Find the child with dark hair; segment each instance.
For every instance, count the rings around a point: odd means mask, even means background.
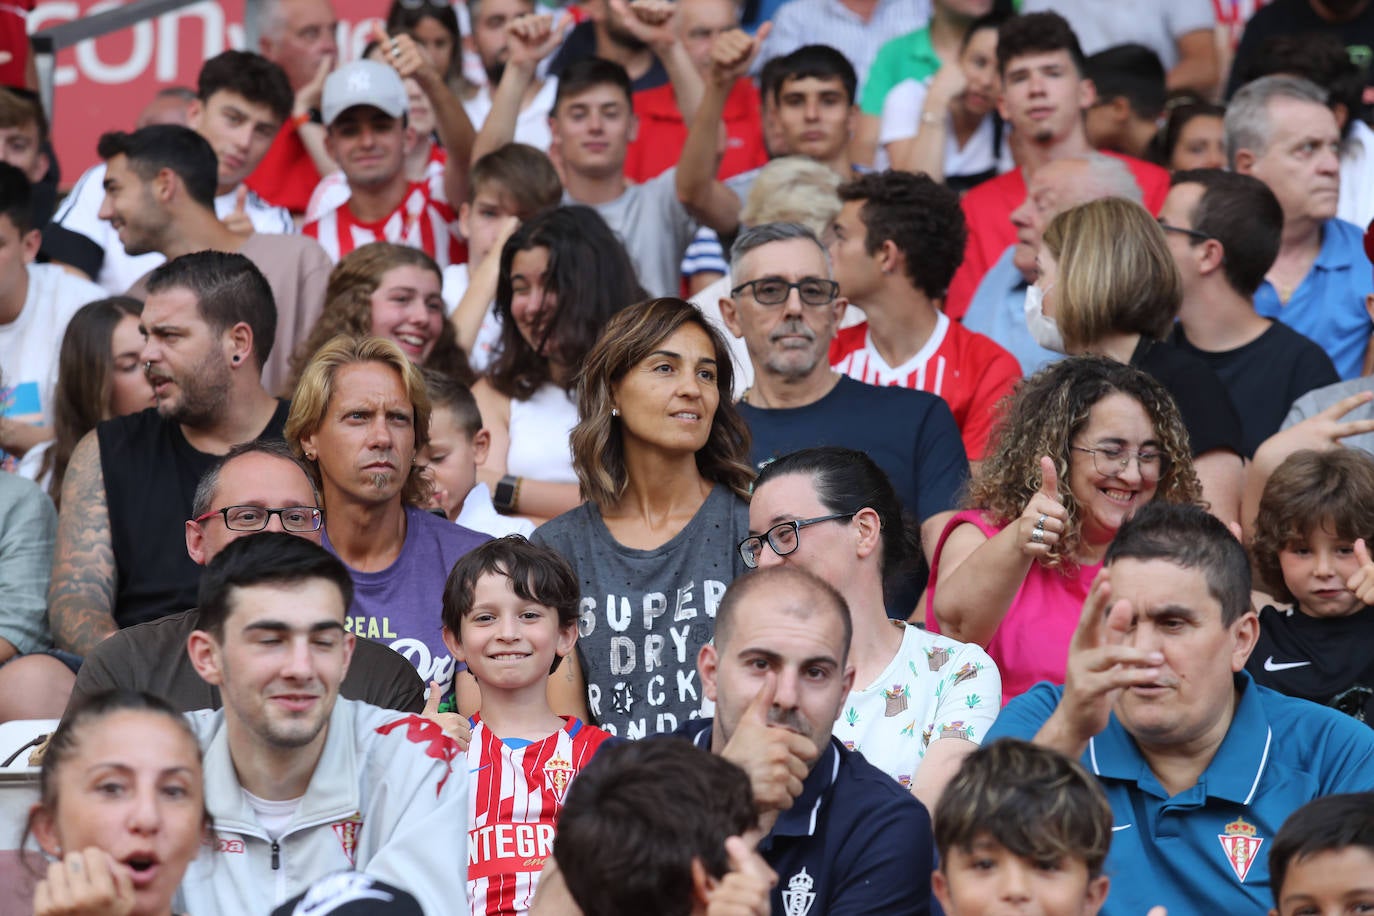
[[[490,541],[467,553],[454,565],[446,584],[442,609],[443,639],[455,658],[465,664],[480,693],[479,711],[470,718],[472,730],[467,753],[470,774],[467,886],[471,914],[512,914],[529,910],[543,864],[553,851],[554,828],[571,782],[610,735],[574,717],[555,715],[546,692],[550,675],[575,648],[580,590],[573,570],[557,552],[515,536]]]
[[[1102,871],[1111,841],[1114,817],[1099,783],[1078,763],[1050,749],[1013,739],[1002,739],[971,753],[945,790],[935,811],[934,834],[940,863],[932,878],[932,888],[947,916],[975,916],[1002,911],[1009,894],[1018,897],[1022,912],[1035,912],[1047,916],[1094,916],[1107,898],[1110,880]],[[1026,896],[1034,898],[1026,907]]]
[[[1367,545],[1374,537],[1374,457],[1357,449],[1339,448],[1327,451],[1299,451],[1288,457],[1269,478],[1260,502],[1251,550],[1262,580],[1275,599],[1293,605],[1285,609],[1267,605],[1259,609],[1260,635],[1245,667],[1258,683],[1290,695],[1332,706],[1367,723],[1374,719],[1374,659],[1369,652],[1374,636],[1374,564]]]
[[[1273,843],[1269,856],[1270,881],[1275,902],[1268,916],[1294,916],[1298,914],[1368,912],[1374,908],[1374,814],[1374,792],[1329,795],[1315,800],[1296,810],[1284,823]]]

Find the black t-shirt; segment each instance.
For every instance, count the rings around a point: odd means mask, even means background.
[[[565,69],[573,62],[596,56],[596,45],[595,24],[591,21],[585,21],[575,26],[549,64],[548,71],[550,75],[560,77]],[[637,79],[632,82],[632,92],[638,92],[659,87],[669,82],[667,71],[656,55],[649,69]]]
[[[1259,613],[1260,629],[1258,641],[1245,666],[1257,683],[1288,695],[1335,707],[1367,723],[1374,722],[1374,608],[1366,607],[1347,617],[1323,618],[1311,617],[1295,609],[1286,612],[1267,605]]]
[[[1244,454],[1251,456],[1262,442],[1279,431],[1294,401],[1306,392],[1341,381],[1330,358],[1321,347],[1281,322],[1275,320],[1268,329],[1253,341],[1235,349],[1215,352],[1198,349],[1187,339],[1182,325],[1176,325],[1169,342],[1180,350],[1201,360],[1211,368],[1226,388],[1240,419]]]
[[[186,440],[178,423],[163,420],[153,407],[138,413],[105,421],[96,426],[116,570],[114,621],[122,628],[184,610],[196,604],[201,570],[186,553],[184,524],[191,516],[195,489],[201,477],[220,457],[195,450]],[[273,416],[258,438],[282,439],[290,402],[280,400]]]
[[[1225,387],[1206,363],[1169,345],[1142,336],[1129,363],[1155,378],[1173,397],[1189,436],[1193,456],[1219,449],[1228,450],[1244,455],[1241,423]]]
[[[1237,49],[1226,91],[1228,99],[1238,89],[1249,62],[1260,54],[1264,42],[1271,37],[1315,32],[1334,33],[1346,46],[1352,60],[1364,69],[1367,84],[1374,85],[1374,69],[1369,66],[1374,53],[1374,3],[1368,6],[1351,21],[1342,23],[1328,22],[1316,14],[1309,0],[1275,0],[1256,11],[1247,23]]]
[[[814,403],[794,408],[764,409],[741,402],[738,407],[752,434],[751,461],[760,468],[778,457],[807,447],[840,446],[866,453],[888,476],[906,512],[917,525],[934,515],[957,508],[968,476],[968,464],[959,430],[945,400],[933,394],[905,388],[872,386],[843,375],[829,393]],[[894,618],[907,619],[924,588],[928,572],[923,562],[901,583],[888,583],[888,611]]]

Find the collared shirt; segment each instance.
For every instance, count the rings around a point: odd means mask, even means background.
[[[779,8],[773,19],[773,29],[766,39],[755,66],[756,72],[770,59],[788,54],[805,45],[824,44],[839,50],[853,64],[861,90],[880,47],[889,39],[926,25],[930,21],[931,0],[879,0],[870,17],[866,19],[837,0],[790,0]]]
[[[1014,245],[1005,250],[979,284],[962,322],[965,328],[988,336],[1007,350],[1017,359],[1024,374],[1028,376],[1063,356],[1037,344],[1027,328],[1024,309],[1025,295],[1028,284],[1013,262]]]
[[[1312,268],[1302,280],[1286,304],[1282,304],[1274,287],[1266,278],[1254,297],[1256,311],[1263,316],[1280,320],[1319,345],[1327,352],[1342,379],[1351,379],[1361,375],[1364,356],[1370,340],[1371,320],[1365,306],[1365,296],[1374,292],[1371,265],[1363,250],[1363,229],[1338,219],[1330,219],[1323,226],[1321,247]]]
[[[908,79],[926,82],[938,72],[941,62],[931,43],[929,26],[891,39],[882,45],[872,63],[860,100],[862,113],[878,117],[883,114],[883,104],[888,92],[898,84]]]
[[[1228,732],[1196,785],[1171,797],[1157,779],[1135,741],[1113,713],[1105,730],[1090,741],[1081,762],[1098,777],[1114,812],[1112,844],[1106,867],[1113,886],[1102,916],[1139,916],[1153,906],[1164,905],[1172,913],[1259,913],[1271,906],[1267,850],[1284,820],[1305,802],[1332,793],[1366,791],[1374,786],[1374,731],[1334,710],[1282,695],[1254,683],[1246,672],[1234,675],[1239,698]],[[1064,688],[1042,682],[1006,706],[986,740],[1014,737],[1030,740],[1055,710]]]
[[[790,808],[780,813],[770,833],[761,840],[757,850],[779,877],[770,900],[774,916],[881,916],[885,914],[927,914],[931,912],[930,876],[934,863],[933,840],[928,811],[893,779],[832,738],[803,783],[803,789]],[[714,720],[702,719],[689,722],[676,733],[709,751]]]

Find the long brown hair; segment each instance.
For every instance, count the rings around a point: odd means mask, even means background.
[[[71,456],[81,438],[109,415],[114,367],[112,340],[115,329],[126,316],[139,317],[143,309],[142,301],[126,296],[118,296],[94,301],[82,307],[68,323],[59,351],[58,376],[53,394],[54,440],[43,457],[40,474],[51,474],[48,493],[59,507],[62,485]]]
[[[584,497],[603,509],[615,504],[629,485],[622,433],[611,413],[614,386],[636,365],[681,327],[691,322],[702,329],[711,341],[717,365],[717,387],[721,394],[706,444],[695,454],[698,469],[704,479],[727,486],[742,498],[748,499],[755,474],[748,461],[751,434],[730,397],[733,390],[733,368],[729,346],[694,305],[678,298],[664,297],[631,305],[614,316],[587,357],[577,381],[579,420],[570,437],[574,465]]]

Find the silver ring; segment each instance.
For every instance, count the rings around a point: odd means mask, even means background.
[[[1045,533],[1043,529],[1036,527],[1031,534],[1031,540],[1035,543],[1039,544],[1044,542]]]
[[[394,38],[391,43],[390,50],[391,56],[395,57],[400,56],[401,50],[397,41]]]
[[[1046,514],[1040,514],[1035,525],[1035,529],[1043,531],[1045,528],[1045,524],[1048,518]]]

